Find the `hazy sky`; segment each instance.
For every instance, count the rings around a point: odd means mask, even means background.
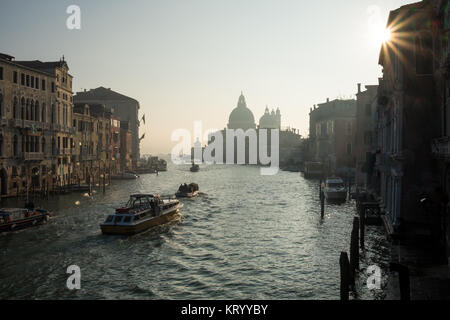
[[[179,128],[193,129],[194,120],[202,120],[204,130],[212,128],[223,129],[227,124],[229,114],[236,105],[242,89],[257,122],[264,112],[265,106],[281,108],[282,125],[300,129],[302,135],[307,135],[309,108],[330,98],[355,96],[358,84],[376,84],[382,70],[377,64],[380,45],[380,36],[390,10],[415,1],[395,0],[312,0],[207,0],[113,1],[109,0],[81,1],[52,1],[0,0],[0,52],[15,56],[19,60],[58,60],[64,54],[74,80],[74,91],[103,86],[137,99],[141,106],[140,116],[145,112],[147,123],[139,129],[147,134],[141,145],[141,153],[168,153],[175,144],[170,138],[173,130]],[[81,30],[66,29],[67,8],[71,3],[81,7]]]

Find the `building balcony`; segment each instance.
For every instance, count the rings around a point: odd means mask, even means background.
[[[44,126],[44,125],[42,122],[30,120],[19,120],[23,122],[23,128],[29,129],[42,130]]]
[[[432,145],[431,146],[433,155],[438,158],[443,159],[449,161],[450,159],[450,137],[441,137],[443,138],[436,139],[432,141]]]
[[[16,127],[21,128],[23,127],[23,120],[21,119],[10,119],[10,124],[8,124],[12,127]]]
[[[87,161],[96,160],[98,159],[96,155],[82,154],[80,156],[80,161]]]
[[[39,161],[44,160],[44,153],[26,152],[22,154],[24,155],[23,156],[25,161]]]

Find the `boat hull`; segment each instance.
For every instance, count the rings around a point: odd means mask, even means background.
[[[0,224],[0,233],[5,232],[15,231],[27,228],[44,224],[48,221],[48,214],[41,214],[43,215],[34,216],[27,218]]]
[[[173,220],[178,213],[180,209],[175,209],[175,210],[162,215],[157,217],[152,218],[133,225],[103,225],[105,224],[100,225],[103,234],[110,235],[134,235],[145,231],[153,227],[159,226],[169,222]]]
[[[181,192],[177,192],[176,195],[177,198],[193,198],[197,196],[198,196],[199,192],[200,191],[195,191],[193,192],[185,193]]]
[[[345,192],[326,192],[325,190],[324,195],[325,193],[325,198],[329,201],[346,201],[347,195],[347,193]]]

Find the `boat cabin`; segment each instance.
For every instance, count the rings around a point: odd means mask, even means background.
[[[10,221],[14,221],[23,219],[27,217],[29,213],[29,210],[24,208],[13,208],[9,209],[1,209],[0,212],[0,224],[5,223]]]
[[[326,180],[326,187],[330,188],[339,189],[345,188],[344,181],[340,178],[330,178]]]

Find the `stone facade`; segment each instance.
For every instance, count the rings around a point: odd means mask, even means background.
[[[140,124],[138,116],[138,112],[140,107],[138,101],[107,88],[99,87],[99,88],[88,90],[90,91],[79,92],[74,96],[74,100],[76,103],[95,104],[102,104],[117,117],[122,121],[129,121],[129,127],[132,137],[131,144],[132,142],[132,151],[130,155],[133,169],[137,168],[138,162],[140,158],[140,149],[139,145],[140,141],[139,132],[139,126]]]
[[[342,170],[346,172],[355,166],[356,159],[355,154],[356,126],[356,100],[337,100],[329,101],[329,98],[326,103],[322,103],[310,110],[310,132],[309,143],[311,150],[312,160],[322,162],[330,173],[336,173]]]
[[[49,190],[68,183],[70,179],[70,173],[73,165],[71,159],[73,142],[72,113],[73,104],[72,97],[72,77],[69,73],[68,65],[63,59],[56,62],[26,61],[15,61],[14,57],[0,53],[0,114],[1,118],[0,141],[0,179],[1,195],[6,196],[33,190]]]
[[[372,152],[374,118],[374,114],[376,107],[377,91],[378,87],[377,85],[365,86],[366,91],[361,91],[361,85],[358,84],[356,115],[356,130],[355,145],[356,167],[356,178],[355,176],[357,186],[361,188],[367,188],[370,182],[369,169],[370,155]]]
[[[120,162],[118,152],[112,147],[119,148],[116,143],[120,143],[119,137],[112,134],[113,116],[106,109],[104,105],[94,104],[75,104],[73,125],[75,130],[73,158],[74,166],[74,181],[79,183],[83,182],[97,184],[101,184],[103,175],[108,176],[120,172]],[[113,153],[113,149],[117,152]]]
[[[129,129],[130,125],[129,121],[121,121],[120,124],[120,165],[123,170],[127,170],[129,171],[133,170],[133,162],[132,158],[133,144],[133,136],[131,130]]]

